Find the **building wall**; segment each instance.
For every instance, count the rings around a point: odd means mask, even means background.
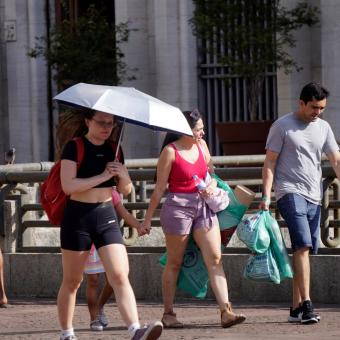
[[[9,149],[9,145],[8,141],[9,137],[9,130],[8,107],[7,80],[7,65],[6,44],[4,28],[5,22],[5,0],[0,0],[0,123],[0,163],[1,165],[3,160],[1,158],[5,151]]]
[[[197,106],[197,76],[196,43],[191,31],[188,21],[193,9],[191,0],[177,0],[173,1],[159,0],[116,0],[116,23],[129,21],[132,29],[138,30],[131,32],[129,43],[123,47],[128,65],[132,68],[137,68],[135,75],[137,79],[131,82],[124,82],[125,86],[133,86],[138,89],[178,107],[183,110],[187,110]],[[124,150],[128,158],[156,157],[159,153],[159,147],[164,137],[164,133],[154,132],[140,127],[128,126],[125,132],[124,141]]]
[[[321,65],[322,81],[331,92],[331,96],[328,101],[328,107],[325,113],[325,117],[331,125],[336,135],[337,141],[340,142],[340,117],[339,113],[340,101],[340,38],[340,23],[339,19],[340,15],[340,2],[336,0],[320,0],[320,7],[322,8],[321,21],[321,47],[319,51],[321,55]]]
[[[328,100],[328,104],[323,116],[323,118],[329,122],[335,134],[338,143],[340,143],[340,123],[338,109],[340,103],[340,99],[338,95],[340,88],[339,75],[340,77],[340,43],[339,39],[340,27],[340,23],[338,19],[340,15],[340,2],[336,0],[310,0],[309,3],[320,8],[319,24],[311,28],[303,28],[295,34],[297,41],[296,47],[289,51],[298,64],[303,67],[303,71],[293,73],[287,76],[280,70],[278,76],[279,116],[281,116],[298,108],[299,95],[302,87],[309,82],[314,81],[320,82],[329,90],[331,94]],[[281,3],[288,7],[292,6],[298,1],[292,0],[285,0]]]
[[[31,162],[37,162],[43,160],[47,160],[48,140],[48,132],[47,123],[48,119],[47,102],[47,81],[45,60],[41,59],[36,59],[28,58],[26,54],[29,46],[33,47],[35,42],[35,37],[40,36],[45,34],[45,18],[44,11],[45,1],[23,0],[3,0],[4,18],[2,24],[10,22],[15,26],[16,34],[16,39],[12,41],[5,41],[2,47],[2,52],[6,62],[6,80],[2,81],[1,86],[6,87],[7,97],[7,105],[5,114],[8,118],[8,139],[2,142],[2,152],[6,148],[15,147],[16,151],[16,163]]]
[[[34,46],[35,38],[46,34],[45,13],[46,2],[53,9],[54,1],[18,0],[0,0],[0,120],[0,165],[4,151],[11,147],[15,147],[17,151],[16,163],[44,161],[48,159],[48,118],[47,71],[44,59],[31,59],[26,56],[28,46]],[[137,80],[123,82],[127,86],[134,86],[138,89],[185,110],[196,107],[198,102],[197,81],[197,53],[196,42],[188,22],[191,16],[193,5],[191,0],[116,0],[116,23],[129,21],[129,28],[136,29],[131,32],[129,41],[123,48],[125,59]],[[297,108],[299,92],[302,86],[311,80],[320,81],[332,91],[325,117],[331,124],[339,141],[340,139],[340,121],[337,117],[340,81],[339,57],[340,51],[339,30],[340,1],[334,0],[310,0],[309,2],[319,6],[321,11],[319,27],[305,28],[297,33],[298,43],[291,53],[303,69],[300,73],[294,72],[288,76],[280,72],[278,78],[279,114],[282,115]],[[164,134],[139,127],[127,125],[123,142],[126,158],[157,157]],[[5,40],[4,27],[9,22],[14,22],[16,27],[16,38],[13,42]],[[298,0],[283,0],[281,4],[291,6]]]

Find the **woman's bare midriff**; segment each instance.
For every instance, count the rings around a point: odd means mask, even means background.
[[[70,197],[71,200],[77,201],[85,203],[99,203],[109,201],[112,199],[112,190],[111,186],[106,188],[93,188],[86,191],[77,193],[73,193]]]

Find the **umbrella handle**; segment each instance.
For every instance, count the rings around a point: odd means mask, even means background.
[[[115,155],[115,159],[116,161],[118,160],[118,156],[119,150],[123,135],[123,132],[125,124],[125,120],[124,118],[123,122],[120,132],[119,138],[118,141]]]

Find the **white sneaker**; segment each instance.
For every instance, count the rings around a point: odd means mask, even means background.
[[[94,320],[90,323],[90,329],[93,331],[103,331],[104,326],[103,328],[103,326],[98,319]]]
[[[107,327],[108,323],[108,320],[106,314],[105,314],[103,309],[100,309],[98,317],[99,322],[101,323],[104,328]]]

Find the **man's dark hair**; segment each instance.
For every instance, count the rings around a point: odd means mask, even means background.
[[[320,84],[319,83],[311,82],[304,86],[301,92],[300,96],[300,100],[304,101],[305,105],[306,104],[311,101],[315,100],[319,101],[324,99],[328,97],[330,93],[327,89]]]

